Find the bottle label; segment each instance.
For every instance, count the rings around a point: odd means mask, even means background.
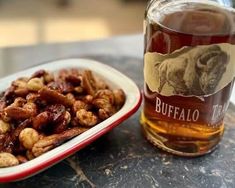
[[[144,57],[144,78],[149,90],[158,94],[156,97],[156,107],[155,111],[164,119],[164,118],[181,121],[215,124],[223,119],[229,103],[229,100],[232,89],[235,71],[235,64],[232,62],[235,61],[235,45],[224,43],[222,44],[204,45],[193,47],[184,47],[170,54],[151,53],[147,52]],[[184,106],[180,105],[183,100]],[[184,102],[188,100],[188,104]],[[193,104],[189,101],[194,101]]]

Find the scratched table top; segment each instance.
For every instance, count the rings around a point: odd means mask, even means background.
[[[140,110],[117,127],[88,146],[67,159],[31,178],[19,182],[4,184],[0,185],[0,187],[12,188],[20,188],[31,187],[35,188],[50,187],[89,187],[100,187],[104,188],[117,187],[147,187],[154,187],[201,188],[226,188],[235,187],[235,108],[231,103],[225,119],[226,129],[223,139],[215,151],[207,155],[196,158],[182,158],[168,154],[154,147],[146,141],[141,131],[139,120]],[[143,52],[143,39],[141,35],[133,35],[114,38],[98,41],[62,44],[57,44],[23,47],[0,49],[0,76],[4,76],[22,69],[42,63],[57,59],[75,57],[84,57],[97,60],[109,65],[119,70],[134,80],[140,88],[143,88],[143,78],[142,74],[143,64],[142,60]]]

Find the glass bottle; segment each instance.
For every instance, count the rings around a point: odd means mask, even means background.
[[[224,130],[224,117],[229,104],[229,100],[232,90],[234,78],[235,68],[234,62],[235,58],[235,12],[233,8],[208,0],[151,0],[146,10],[144,24],[144,33],[145,37],[144,48],[144,78],[145,82],[144,91],[144,103],[140,121],[146,138],[155,145],[162,149],[177,155],[186,156],[197,156],[205,154],[213,150],[221,140]]]

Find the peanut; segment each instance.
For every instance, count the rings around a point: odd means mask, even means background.
[[[13,155],[10,153],[3,152],[1,153],[0,154],[0,167],[8,167],[18,165],[19,163],[18,159]]]
[[[10,131],[11,127],[9,123],[5,122],[2,120],[0,120],[0,134],[4,134],[9,131]]]
[[[44,85],[42,79],[40,78],[33,78],[28,81],[26,87],[27,85],[27,89],[29,89],[31,91],[37,91],[41,89]]]
[[[39,136],[38,132],[34,129],[30,128],[26,128],[24,129],[20,132],[19,139],[22,145],[27,149],[32,149],[33,145],[39,140]]]

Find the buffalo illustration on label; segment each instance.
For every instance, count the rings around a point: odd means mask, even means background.
[[[210,95],[216,92],[224,87],[232,81],[235,70],[231,62],[231,54],[225,49],[230,48],[224,43],[224,49],[219,45],[213,44],[215,45],[209,45],[193,47],[186,47],[174,52],[171,54],[149,53],[145,53],[145,63],[144,74],[145,80],[150,90],[166,96],[174,95],[191,96],[205,96]],[[228,73],[227,72],[228,68],[229,69]]]

